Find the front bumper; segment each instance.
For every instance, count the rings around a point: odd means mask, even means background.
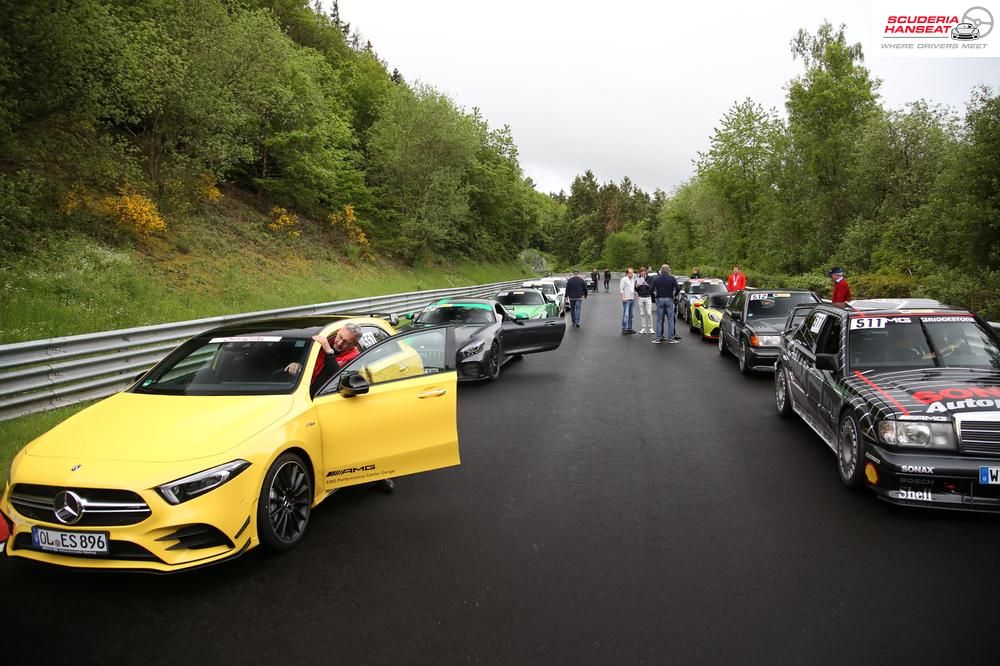
[[[925,453],[902,452],[870,444],[866,461],[867,485],[884,501],[899,505],[983,512],[1000,512],[1000,485],[980,484],[980,467],[1000,467],[1000,459],[955,455],[933,455]]]
[[[761,371],[773,372],[775,368],[775,364],[779,357],[779,352],[778,348],[772,347],[752,347],[748,346],[746,349],[747,359],[747,364],[752,370]]]
[[[23,559],[75,569],[102,569],[133,570],[166,573],[205,566],[235,557],[258,545],[255,518],[258,490],[256,474],[241,474],[225,485],[182,504],[170,505],[153,489],[137,491],[151,510],[149,516],[137,523],[125,525],[89,525],[78,527],[24,514],[10,500],[17,483],[9,486],[0,504],[0,511],[14,524],[4,552],[6,557]],[[102,533],[107,534],[108,550],[107,554],[79,554],[54,552],[42,549],[32,536],[35,527],[62,532]]]

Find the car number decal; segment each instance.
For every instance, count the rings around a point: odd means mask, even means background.
[[[821,328],[826,319],[827,315],[826,313],[817,313],[811,325],[810,330],[813,333],[817,333]]]
[[[852,318],[850,322],[850,330],[869,329],[880,329],[885,328],[888,319],[884,317],[874,317],[872,318]]]

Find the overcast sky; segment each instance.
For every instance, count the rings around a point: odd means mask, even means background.
[[[747,97],[784,113],[784,84],[802,71],[801,61],[792,62],[788,43],[800,27],[814,33],[824,19],[847,25],[848,39],[865,43],[866,65],[881,80],[883,104],[893,109],[920,98],[951,105],[962,113],[973,86],[984,83],[1000,89],[1000,58],[881,58],[867,46],[872,20],[871,0],[803,2],[738,2],[731,0],[682,5],[652,0],[619,0],[597,3],[585,0],[339,0],[341,17],[373,44],[377,54],[411,83],[418,79],[446,93],[467,110],[478,106],[492,126],[511,125],[524,171],[544,193],[568,188],[574,176],[590,168],[601,183],[627,176],[646,191],[669,190],[692,176],[692,160],[706,148],[714,127],[732,104]]]

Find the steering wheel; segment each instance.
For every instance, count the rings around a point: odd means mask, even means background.
[[[278,381],[280,377],[285,376],[292,376],[293,373],[290,373],[287,369],[283,367],[276,370],[271,373],[268,378],[268,382],[273,382]]]

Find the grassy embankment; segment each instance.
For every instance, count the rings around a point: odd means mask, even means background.
[[[166,233],[148,238],[102,243],[89,234],[50,230],[38,234],[29,251],[0,257],[0,344],[45,338],[377,295],[496,282],[530,275],[520,264],[477,264],[470,261],[401,266],[383,258],[353,259],[323,225],[301,221],[299,237],[270,232],[266,215],[236,193],[229,193],[223,204],[180,221],[171,221]],[[86,405],[77,405],[0,423],[0,488],[5,481],[11,457],[26,443]]]

